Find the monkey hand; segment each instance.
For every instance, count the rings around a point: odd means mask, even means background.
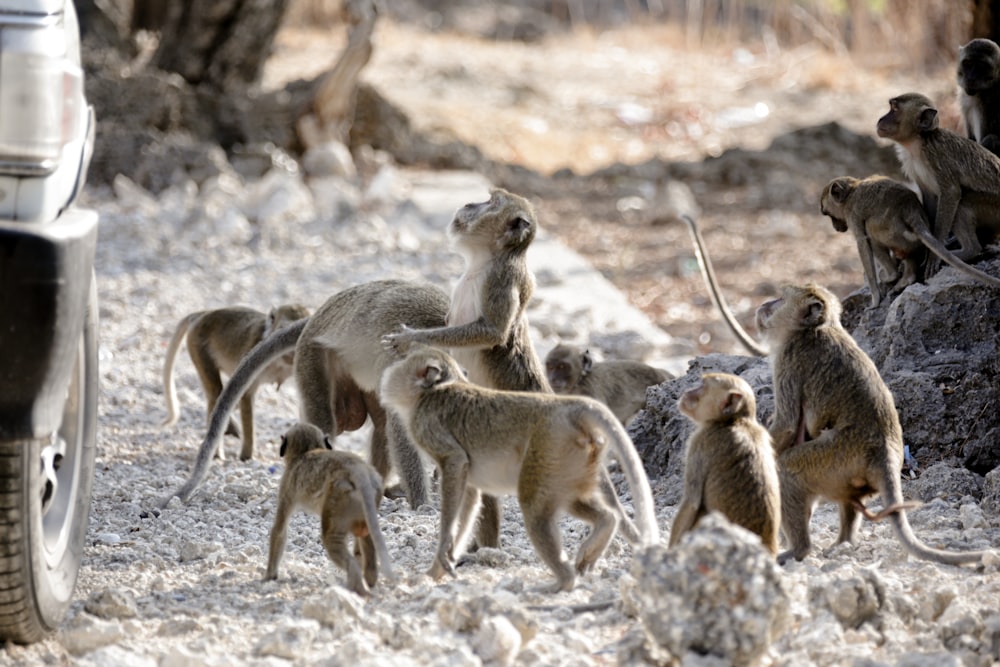
[[[411,345],[420,341],[420,331],[403,324],[401,324],[397,332],[384,335],[381,340],[382,345],[387,351],[398,357],[404,356],[409,352]]]

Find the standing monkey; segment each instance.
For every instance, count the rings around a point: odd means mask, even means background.
[[[925,246],[950,265],[969,276],[995,287],[1000,287],[1000,280],[967,264],[952,253],[932,234],[926,214],[916,194],[903,184],[882,176],[873,176],[860,180],[850,177],[843,177],[832,180],[825,186],[820,199],[820,212],[830,218],[836,231],[843,232],[850,230],[855,238],[872,300],[872,307],[877,307],[886,294],[895,294],[917,281],[920,273],[919,266]],[[885,282],[878,279],[876,262],[880,265],[888,278]],[[902,276],[897,268],[898,261],[903,265]],[[887,286],[895,283],[890,291]]]
[[[379,566],[387,579],[396,580],[379,526],[377,509],[382,495],[382,479],[374,469],[353,453],[333,451],[328,438],[314,425],[299,423],[292,427],[282,438],[280,453],[287,463],[279,486],[277,506],[269,541],[269,552],[265,580],[277,579],[279,566],[286,544],[287,522],[297,508],[321,516],[321,540],[330,559],[347,573],[347,587],[356,593],[365,597],[377,581]],[[354,535],[355,547],[353,555],[347,543],[348,535]]]
[[[555,393],[588,396],[604,403],[624,425],[645,405],[647,388],[674,378],[671,373],[640,362],[624,360],[614,360],[595,362],[589,351],[572,345],[559,344],[548,353],[545,360],[547,378]]]
[[[373,424],[370,453],[372,465],[385,478],[392,466],[398,470],[412,508],[427,503],[426,475],[419,456],[398,419],[387,415],[376,396],[381,372],[395,359],[380,343],[381,336],[397,330],[403,322],[428,327],[443,325],[448,306],[448,296],[436,287],[395,280],[382,280],[356,285],[333,295],[309,318],[284,327],[253,348],[236,369],[220,395],[188,481],[160,503],[165,506],[175,494],[185,503],[205,479],[214,453],[220,444],[227,421],[239,398],[271,361],[293,350],[295,354],[294,373],[300,402],[300,420],[318,426],[323,433],[334,437],[345,431],[357,431],[371,416]]]
[[[684,533],[690,531],[701,517],[712,511],[719,511],[731,521],[760,536],[763,544],[772,554],[777,554],[781,519],[781,499],[778,474],[770,434],[756,419],[756,402],[751,386],[744,380],[735,375],[713,373],[702,375],[702,384],[683,393],[678,404],[679,410],[698,425],[688,440],[684,474],[684,493],[671,530],[669,546],[676,545]]]
[[[782,503],[782,528],[791,549],[779,556],[780,563],[791,557],[801,561],[810,551],[809,523],[815,501],[822,497],[840,505],[840,528],[838,542],[856,542],[863,499],[878,492],[902,546],[917,557],[947,564],[980,562],[985,551],[951,552],[930,548],[913,534],[904,509],[900,480],[903,460],[902,431],[892,396],[873,363],[840,324],[841,305],[833,294],[818,285],[784,287],[782,298],[763,303],[756,312],[757,327],[765,333],[770,344],[776,409],[770,429],[778,461]]]
[[[221,374],[231,375],[242,359],[257,343],[285,325],[310,316],[308,309],[300,304],[286,304],[273,309],[267,314],[246,307],[230,307],[191,313],[179,322],[168,346],[163,369],[163,382],[168,414],[162,426],[171,426],[177,422],[179,415],[174,373],[176,356],[182,341],[186,338],[189,355],[205,392],[207,406],[206,419],[210,418],[223,386]],[[253,399],[258,385],[273,382],[279,387],[292,374],[293,354],[287,354],[268,365],[256,381],[245,390],[240,399],[242,438],[241,460],[252,459],[254,445]],[[230,418],[226,433],[240,436],[240,430]],[[217,452],[222,459],[224,450],[220,447]]]
[[[903,172],[916,183],[921,192],[924,205],[933,219],[934,236],[944,245],[950,236],[953,232],[961,247],[955,256],[966,261],[982,253],[981,239],[990,242],[1000,228],[1000,159],[984,147],[939,126],[938,113],[928,98],[916,93],[908,93],[889,100],[890,111],[877,121],[877,135],[895,141]]]
[[[991,40],[979,38],[972,40],[960,48],[957,68],[958,100],[968,136],[995,154],[1000,153],[1000,46]]]
[[[454,573],[454,565],[468,535],[481,492],[497,494],[517,493],[527,532],[538,555],[558,577],[552,591],[572,590],[577,575],[588,572],[613,538],[619,519],[628,522],[616,494],[609,497],[602,482],[607,477],[603,457],[609,446],[618,459],[631,487],[642,546],[656,543],[658,536],[653,501],[642,463],[622,426],[607,408],[593,399],[531,392],[501,391],[475,385],[465,379],[463,370],[453,358],[441,349],[420,345],[386,370],[381,383],[381,397],[402,419],[413,441],[434,459],[440,472],[441,514],[438,550],[428,574],[435,578]],[[591,524],[591,531],[578,550],[574,567],[563,555],[557,519],[565,511]]]
[[[466,261],[465,271],[454,288],[445,326],[419,329],[417,323],[407,322],[396,332],[382,337],[387,348],[400,355],[412,342],[447,348],[466,371],[472,383],[503,390],[551,392],[550,387],[531,340],[525,311],[534,289],[534,278],[527,266],[526,253],[536,234],[538,226],[533,209],[526,199],[495,187],[486,202],[469,204],[458,210],[448,229],[449,238]],[[484,499],[477,542],[482,546],[499,547],[499,528],[501,509],[497,500],[487,495]]]

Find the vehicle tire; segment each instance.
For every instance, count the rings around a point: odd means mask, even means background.
[[[60,624],[71,601],[82,557],[88,524],[95,460],[98,384],[98,322],[96,284],[92,276],[88,307],[63,410],[62,422],[56,437],[0,442],[0,638],[20,643],[31,643],[43,638]]]

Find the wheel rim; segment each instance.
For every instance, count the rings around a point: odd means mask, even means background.
[[[87,352],[81,339],[70,379],[60,427],[50,443],[41,450],[42,476],[46,483],[42,485],[42,533],[45,559],[52,568],[58,565],[67,547],[73,524],[76,492],[79,481],[80,453],[84,431],[83,393],[85,384],[83,360]]]

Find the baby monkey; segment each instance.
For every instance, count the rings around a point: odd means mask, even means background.
[[[467,537],[482,492],[496,495],[517,493],[526,529],[536,552],[558,577],[551,592],[573,589],[577,575],[588,572],[608,546],[624,512],[607,478],[603,458],[609,446],[626,474],[634,499],[642,545],[656,543],[658,534],[650,488],[642,464],[622,426],[607,408],[591,398],[489,389],[470,383],[456,360],[440,349],[416,344],[405,357],[384,371],[381,388],[382,401],[402,418],[413,441],[435,460],[440,472],[441,513],[438,551],[428,574],[435,578],[454,573],[453,565]],[[557,519],[565,511],[591,524],[591,532],[580,546],[574,566],[564,556]]]
[[[659,384],[673,378],[671,373],[640,362],[625,360],[614,360],[595,362],[589,350],[566,344],[559,344],[548,353],[545,360],[547,377],[555,393],[589,396],[606,404],[624,425],[645,405],[646,389],[650,386]]]
[[[721,512],[732,522],[759,535],[764,546],[773,554],[777,555],[781,520],[781,502],[778,473],[770,436],[767,431],[756,419],[756,404],[754,394],[749,384],[738,376],[719,373],[703,374],[701,384],[683,394],[678,403],[679,410],[698,426],[688,440],[684,476],[684,493],[671,530],[669,546],[676,545],[683,534],[691,530],[702,516],[713,511]]]
[[[321,540],[330,559],[347,572],[347,588],[365,597],[377,581],[379,566],[385,578],[396,580],[379,526],[377,509],[382,496],[382,479],[372,467],[352,452],[333,451],[328,438],[313,424],[297,423],[282,438],[280,453],[287,463],[279,487],[278,503],[270,536],[268,561],[265,580],[277,579],[278,567],[285,548],[287,521],[298,507],[321,517]],[[354,535],[354,554],[347,546],[348,535]]]
[[[288,324],[309,316],[308,308],[298,304],[286,304],[274,308],[267,314],[247,307],[231,307],[193,312],[179,322],[168,346],[163,369],[163,382],[168,414],[161,426],[171,426],[177,422],[179,414],[174,375],[175,360],[181,343],[186,339],[189,354],[206,395],[207,413],[209,418],[223,389],[222,374],[231,375],[242,359],[255,345],[275,331]],[[274,382],[279,387],[292,373],[294,354],[290,353],[272,362],[257,380],[245,391],[240,399],[242,438],[241,461],[252,458],[254,443],[253,400],[258,385]],[[226,433],[239,436],[241,431],[230,418]],[[224,458],[223,448],[219,447],[218,458]]]

